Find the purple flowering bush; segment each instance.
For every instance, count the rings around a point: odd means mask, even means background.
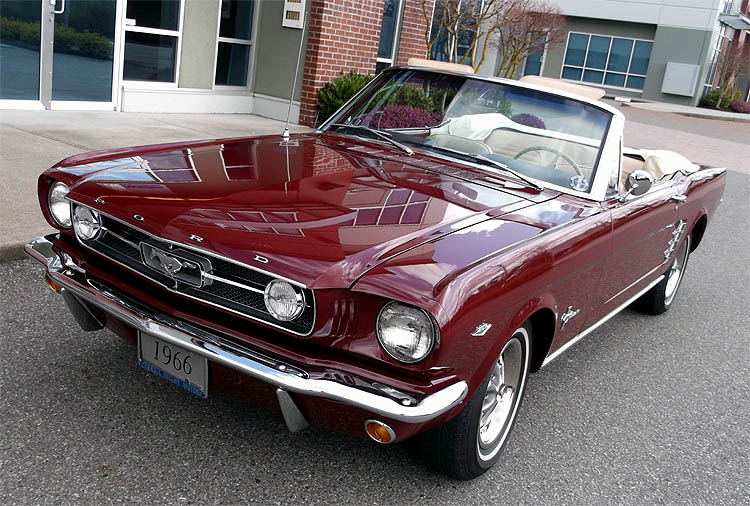
[[[741,100],[736,100],[729,105],[729,107],[732,111],[740,113],[750,114],[750,102],[745,101]]]
[[[392,105],[394,104],[383,107],[375,108],[362,117],[361,124],[369,127],[382,129],[403,128],[433,126],[442,122],[443,114],[440,112],[431,113],[426,110],[416,107],[408,105]]]
[[[546,130],[546,126],[542,119],[535,115],[526,113],[520,113],[512,116],[511,120],[517,123],[527,126]]]

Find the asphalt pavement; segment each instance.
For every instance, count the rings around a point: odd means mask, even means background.
[[[747,505],[750,494],[750,346],[748,342],[750,281],[747,254],[750,249],[750,176],[730,171],[723,205],[710,223],[700,248],[692,255],[678,297],[669,313],[655,317],[626,310],[530,378],[524,403],[500,463],[482,477],[470,482],[457,482],[428,470],[408,443],[385,446],[313,427],[299,434],[289,434],[280,416],[217,393],[202,401],[136,367],[136,350],[108,332],[84,333],[78,328],[61,300],[44,285],[41,266],[29,259],[0,263],[2,366],[0,370],[0,504],[15,504],[285,504],[484,505],[495,504],[572,505]]]

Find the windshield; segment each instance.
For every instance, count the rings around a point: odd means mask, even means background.
[[[424,70],[397,69],[385,72],[362,97],[329,121],[323,129],[345,129],[347,124],[353,127],[349,133],[368,136],[367,129],[373,129],[390,134],[391,139],[449,153],[473,155],[473,160],[489,159],[487,165],[506,166],[519,174],[544,182],[586,193],[590,191],[600,153],[612,114],[594,106],[558,95],[503,83]]]

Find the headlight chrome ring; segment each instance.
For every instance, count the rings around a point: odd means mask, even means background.
[[[306,304],[304,292],[288,282],[278,279],[276,279],[268,283],[264,291],[264,301],[266,308],[273,317],[281,321],[290,321],[299,317],[304,310]]]
[[[55,222],[63,228],[71,228],[71,208],[69,200],[67,198],[70,189],[64,182],[58,181],[51,185],[48,194],[48,208]]]
[[[429,356],[439,341],[439,328],[431,315],[423,309],[396,301],[390,301],[383,306],[378,314],[376,322],[376,333],[380,345],[389,356],[402,363],[413,364],[420,362]]]
[[[100,215],[96,210],[83,206],[79,205],[75,207],[73,215],[73,226],[77,236],[84,241],[89,241],[95,239],[100,233],[102,228]]]

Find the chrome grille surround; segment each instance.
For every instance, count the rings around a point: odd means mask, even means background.
[[[192,246],[157,237],[100,211],[102,219],[102,232],[95,240],[85,241],[77,236],[78,242],[88,249],[150,281],[158,283],[171,292],[232,312],[300,336],[306,336],[313,332],[316,317],[314,292],[299,283]],[[203,281],[200,285],[185,283],[171,276],[164,274],[145,263],[142,254],[142,243],[179,256],[206,260],[201,263]],[[286,280],[304,292],[306,306],[301,315],[294,320],[286,322],[275,319],[266,309],[263,297],[265,286],[274,279]],[[86,206],[73,200],[72,206]]]

